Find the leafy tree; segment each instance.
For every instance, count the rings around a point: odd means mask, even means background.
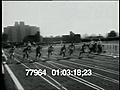
[[[110,34],[109,32],[107,37],[117,37],[117,33],[113,30],[111,32],[110,30]]]

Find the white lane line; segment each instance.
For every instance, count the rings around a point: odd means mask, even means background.
[[[50,84],[52,85],[59,90],[60,90],[60,88],[48,80],[42,76],[39,76]],[[22,63],[20,64],[23,65],[25,67],[30,69],[28,66]],[[20,61],[15,58],[16,61],[19,62],[20,62]],[[18,90],[22,90],[24,89],[20,89]],[[17,55],[18,55],[18,54],[17,53]],[[20,55],[19,54],[19,56],[20,56]],[[21,55],[21,57],[22,57],[22,56]]]
[[[4,65],[6,69],[10,75],[16,86],[18,90],[24,90],[24,89],[16,77],[7,64]]]
[[[119,81],[108,77],[106,76],[104,76],[100,74],[93,72],[93,76],[106,80],[114,83],[119,84]],[[50,61],[48,62],[54,63],[61,66],[73,69],[76,69],[71,67],[70,67],[66,65],[53,62],[54,61]],[[85,68],[80,68],[83,69]]]
[[[74,78],[70,76],[66,76],[74,80],[84,84],[97,90],[106,90],[102,88],[94,84],[93,83],[94,87],[93,85],[92,87],[92,83],[89,82],[89,84],[82,81]],[[37,63],[38,64],[43,66],[45,67],[47,67],[41,64]],[[62,69],[60,68],[56,66],[57,68]],[[46,68],[51,69],[49,67]],[[89,81],[84,80],[87,82]],[[35,63],[36,63],[36,62],[35,61]],[[90,85],[90,84],[91,84],[91,85]]]
[[[41,64],[37,62],[34,62],[37,64],[49,69],[51,70],[53,69],[49,67]]]
[[[88,67],[99,70],[110,73],[114,74],[119,75],[119,72],[112,70],[108,69],[104,69],[104,68],[98,66],[94,67],[90,66],[90,64],[85,65],[81,64],[79,64],[79,65],[83,66]],[[77,65],[78,63],[75,64]],[[71,58],[70,60],[72,60]],[[66,62],[67,62],[67,61],[66,60]],[[70,61],[69,60],[69,62],[70,62]]]
[[[106,90],[98,86],[87,81],[82,79],[82,80],[88,82],[86,83],[85,83],[81,81],[70,76],[67,76],[70,78],[74,80],[84,84],[97,90]],[[36,62],[34,62],[45,67],[51,70],[53,70],[49,67],[46,67],[46,66]],[[57,68],[62,69],[60,68],[56,66]],[[74,75],[74,77],[75,77],[75,76]],[[80,78],[79,77],[79,79],[80,79]],[[90,84],[91,84],[91,85],[90,86]],[[92,87],[92,85],[93,85],[93,86]]]
[[[60,86],[65,90],[68,90],[66,88],[57,81],[47,74],[48,77]],[[35,64],[34,62],[34,64],[36,67],[37,68],[39,69],[40,68],[36,65]]]
[[[74,80],[84,84],[90,87],[96,89],[96,90],[105,90],[104,88],[100,87],[92,83],[87,81],[83,79],[73,75],[73,77],[70,76],[68,76],[70,78]],[[59,67],[52,64],[53,66],[62,70],[61,68],[58,67]],[[51,64],[51,62],[49,62]],[[73,78],[74,77],[74,78]]]
[[[50,84],[57,88],[59,90],[60,90],[60,88],[48,80],[42,76],[39,76]],[[25,67],[30,69],[28,66],[22,63],[20,64],[23,65]],[[20,61],[15,58],[15,59],[18,63]]]
[[[110,73],[114,74],[119,75],[119,72],[108,69],[105,69],[107,70],[100,68],[102,67],[96,66],[95,67],[88,65],[90,64],[83,65],[85,64],[82,64],[78,63],[80,64],[70,61],[65,61],[63,62],[68,62],[73,64],[82,66],[91,68],[99,70]]]
[[[104,76],[100,74],[94,72],[94,75],[93,76],[106,80],[114,83],[119,84],[119,81],[108,77],[106,76]],[[85,66],[87,67],[89,66],[83,65],[81,66]],[[69,62],[71,61],[67,61],[65,62]],[[94,69],[96,68],[92,67],[90,68],[94,68]],[[74,64],[73,61],[72,64]],[[77,64],[76,62],[75,64]],[[63,64],[62,66],[64,66]],[[80,65],[81,65],[81,64],[80,63]],[[71,67],[70,66],[70,68],[71,68]],[[74,68],[73,67],[73,69],[74,69]]]
[[[108,77],[94,72],[94,75],[98,77],[98,76],[105,79],[106,80],[119,84],[119,81]],[[80,67],[81,64],[76,63],[69,61],[64,61],[70,63],[77,65],[79,65]],[[85,66],[87,67],[86,64]],[[95,68],[94,67],[94,69],[95,69]],[[99,69],[98,68],[98,70],[99,70]],[[114,74],[114,73],[113,72],[113,74]]]
[[[88,86],[97,90],[105,90],[105,89],[98,86],[85,80],[81,78],[79,78],[80,80],[74,78],[70,76],[67,77],[74,79],[72,80],[74,80],[84,84]],[[47,66],[43,65],[41,66],[45,66],[45,67]],[[51,69],[49,67],[46,68]],[[35,62],[35,63],[39,64],[36,62]],[[39,65],[41,65],[40,62]],[[74,77],[76,77],[75,75]],[[78,77],[77,76],[77,78],[78,78]],[[82,81],[81,82],[81,80],[82,80]],[[84,82],[83,83],[83,81],[84,81]],[[85,82],[86,82],[86,83],[85,84]]]
[[[104,76],[100,74],[98,74],[94,72],[93,76],[106,80],[111,82],[119,84],[119,81],[108,77],[106,76]],[[75,68],[69,67],[70,68],[74,69]],[[97,68],[91,67],[95,69]],[[63,65],[62,65],[62,66],[66,67]],[[65,61],[68,62],[70,61]],[[87,66],[86,65],[86,67],[87,67]]]

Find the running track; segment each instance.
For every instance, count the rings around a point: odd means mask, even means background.
[[[22,86],[24,89],[25,90],[119,90],[119,58],[117,58],[115,59],[109,56],[97,55],[96,54],[94,58],[88,58],[84,56],[84,58],[80,59],[77,58],[78,53],[76,50],[74,53],[70,58],[70,59],[65,60],[65,59],[58,55],[59,51],[59,49],[57,46],[52,56],[51,56],[49,60],[47,57],[46,49],[43,49],[42,53],[42,57],[36,62],[30,63],[30,61],[26,60],[22,62],[24,63],[18,64],[17,63],[22,60],[22,54],[23,54],[21,49],[17,49],[16,52],[15,56],[15,60],[12,60],[10,64],[8,64],[9,67],[19,81]],[[79,76],[52,76],[51,71],[53,69],[61,69],[59,70],[68,69],[72,69],[70,70],[76,69],[80,69],[82,70],[87,69],[91,69],[92,71],[92,75],[90,76],[83,76],[85,77]],[[46,69],[47,71],[47,75],[45,76],[33,76],[35,75],[30,76],[26,76],[26,71],[24,70],[29,68],[36,69]],[[35,60],[35,54],[34,49],[30,54],[30,60]],[[5,50],[7,56],[8,54],[8,50]],[[7,88],[10,90],[10,89],[12,90],[11,88]],[[12,83],[11,85],[13,85]]]

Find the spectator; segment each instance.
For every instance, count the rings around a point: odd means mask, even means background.
[[[2,48],[2,64],[1,62],[2,68],[2,90],[6,90],[5,85],[4,74],[5,74],[4,71],[4,65],[6,60],[8,60],[7,57],[4,52]]]

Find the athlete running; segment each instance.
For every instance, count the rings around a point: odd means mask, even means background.
[[[89,53],[94,52],[95,51],[94,47],[95,41],[93,41],[92,38],[89,44],[89,51],[90,49]]]
[[[25,59],[26,56],[27,60],[29,60],[29,50],[27,45],[23,50],[23,60],[21,62]]]
[[[50,54],[51,56],[54,49],[52,45],[51,44],[48,48],[48,59],[50,56]]]
[[[81,46],[79,56],[78,58],[82,58],[81,55],[83,53],[85,53],[86,44],[85,43]]]
[[[98,53],[98,54],[102,53],[102,41],[99,39],[97,43]]]
[[[97,45],[97,43],[96,40],[93,46],[93,50],[94,54],[96,54],[98,50]]]
[[[41,54],[41,50],[42,48],[39,44],[36,49],[36,61],[38,56],[40,59]]]
[[[63,57],[65,57],[66,49],[65,43],[61,48],[60,53],[59,55],[63,55]]]
[[[75,46],[72,42],[70,46],[69,44],[68,50],[69,48],[69,56],[71,56],[72,55],[74,50],[75,50]]]
[[[31,46],[32,46],[29,40],[27,46],[28,47],[28,51],[30,54],[31,50]]]
[[[10,57],[10,59],[14,59],[15,50],[15,46],[13,45],[12,45],[9,51]]]

